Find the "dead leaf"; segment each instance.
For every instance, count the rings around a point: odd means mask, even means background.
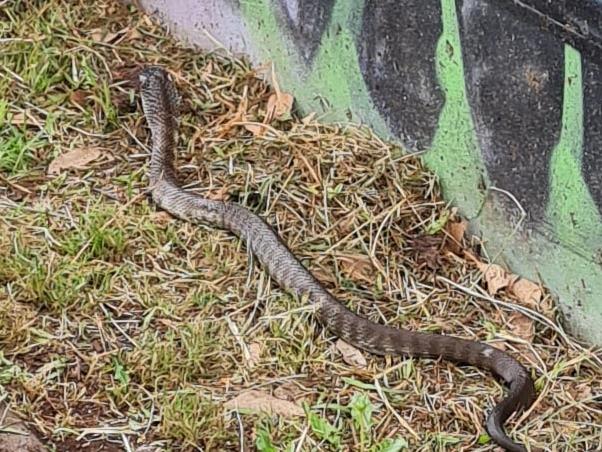
[[[578,390],[577,395],[579,396],[575,399],[577,400],[584,400],[589,399],[592,395],[592,389],[590,385],[585,383],[584,383],[577,385],[576,389]]]
[[[268,128],[266,126],[260,123],[245,123],[244,126],[246,130],[250,131],[253,135],[254,136],[263,136]]]
[[[129,87],[136,89],[139,87],[139,82],[138,77],[140,72],[142,68],[134,63],[121,63],[111,70],[111,77],[114,81],[119,82],[127,82],[123,85]]]
[[[342,234],[346,235],[355,229],[355,224],[357,219],[356,215],[348,214],[339,222],[339,228]]]
[[[488,345],[499,350],[505,351],[507,350],[507,346],[505,342],[499,341],[495,341],[497,342],[489,342]]]
[[[123,33],[123,30],[114,33],[112,32],[108,32],[103,29],[95,29],[90,33],[90,37],[96,42],[103,43],[110,43]]]
[[[155,223],[156,223],[160,226],[165,226],[175,219],[174,218],[174,217],[167,212],[163,211],[159,211],[151,214],[151,218],[154,224]]]
[[[84,106],[86,102],[86,100],[89,94],[89,92],[85,90],[76,90],[71,93],[70,97],[70,101],[80,106]]]
[[[266,412],[281,415],[286,417],[299,416],[304,416],[304,411],[302,407],[290,401],[279,399],[259,390],[249,390],[226,402],[223,406],[228,410],[233,410],[246,409],[258,412]]]
[[[19,112],[12,115],[10,122],[13,125],[21,125],[36,126],[41,127],[39,121],[34,118],[30,116],[29,112],[25,111],[26,112]]]
[[[70,168],[83,169],[89,163],[101,156],[101,151],[97,149],[79,148],[70,151],[64,154],[59,155],[58,157],[49,164],[48,170],[48,174],[58,174],[61,170]]]
[[[243,89],[242,99],[237,107],[237,110],[233,116],[223,124],[219,126],[219,137],[222,138],[234,127],[239,123],[246,121],[248,104],[247,93],[247,89],[246,85]]]
[[[337,283],[337,279],[336,278],[331,271],[326,269],[322,267],[317,267],[313,269],[312,268],[312,272],[317,279],[323,283],[332,284],[334,284],[333,285]]]
[[[265,123],[270,123],[274,118],[282,120],[289,119],[294,99],[291,94],[281,91],[276,77],[274,65],[272,63],[271,68],[271,73],[272,85],[275,91],[268,99],[266,116],[264,120]]]
[[[140,33],[136,27],[133,27],[129,29],[128,34],[128,41],[130,40],[134,40],[139,39],[143,37],[142,33]]]
[[[103,33],[101,29],[93,29],[95,30],[91,30],[90,35],[91,39],[96,42],[102,42]]]
[[[51,174],[56,174],[62,170],[71,168],[82,169],[86,168],[87,164],[99,158],[103,153],[97,149],[79,148],[60,155],[49,164],[48,171]]]
[[[248,362],[249,367],[252,368],[256,366],[260,361],[261,358],[262,346],[260,343],[256,342],[252,342],[248,347],[249,353],[250,354]]]
[[[374,282],[374,269],[371,260],[367,256],[361,255],[338,255],[339,260],[340,260],[343,272],[354,280],[361,280],[365,282],[372,283]]]
[[[222,186],[222,187],[213,191],[210,191],[205,194],[205,197],[212,200],[224,201],[227,198],[229,189],[228,186]]]
[[[483,263],[471,254],[467,252],[467,256],[474,261],[476,265],[483,274],[485,281],[487,284],[487,290],[490,295],[495,295],[499,290],[512,284],[518,277],[515,275],[507,273],[502,267],[496,264],[491,264]]]
[[[532,281],[522,278],[517,279],[510,287],[510,292],[516,296],[516,297],[523,305],[531,307],[538,307],[542,297],[542,292],[539,286]]]
[[[277,91],[270,96],[267,103],[267,107],[266,122],[271,122],[272,119],[285,120],[290,118],[290,113],[292,109],[294,99],[291,94],[284,92]]]
[[[458,222],[448,222],[446,229],[451,237],[450,243],[448,245],[450,250],[456,254],[460,254],[462,250],[463,244],[463,240],[468,224],[465,219]]]
[[[293,402],[301,401],[307,398],[307,394],[296,384],[291,381],[288,381],[277,387],[274,391],[274,395],[278,398],[283,400],[287,400]]]
[[[367,366],[367,362],[365,358],[361,352],[353,346],[342,340],[338,339],[335,345],[337,350],[342,354],[342,357],[345,362],[350,365],[361,368],[365,368]]]
[[[494,295],[501,289],[508,286],[510,281],[506,272],[502,267],[496,264],[488,264],[490,265],[483,264],[484,266],[482,269],[486,283],[487,283],[487,289],[490,295]]]
[[[302,123],[305,125],[309,125],[311,123],[315,120],[316,113],[314,112],[312,112],[310,113],[302,119]]]
[[[511,332],[515,335],[527,341],[531,343],[535,334],[534,321],[528,317],[518,312],[514,312],[510,317],[508,321],[508,325]]]
[[[123,92],[115,92],[112,97],[111,102],[118,112],[122,113],[128,111],[133,108],[135,109],[135,104],[131,103],[131,100],[128,94]]]
[[[484,279],[487,284],[487,290],[490,295],[494,295],[501,289],[507,287],[512,291],[512,288],[520,278],[519,276],[508,272],[502,267],[496,264],[488,264],[481,261],[471,253],[465,250],[464,255],[473,262],[484,275]],[[523,285],[519,285],[520,289],[527,288]]]
[[[425,266],[432,270],[436,270],[443,264],[444,260],[441,248],[445,236],[441,234],[435,235],[422,235],[408,240],[408,253],[420,267]]]

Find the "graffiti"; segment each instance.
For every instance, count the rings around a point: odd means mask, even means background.
[[[227,20],[210,21],[201,13],[189,19],[179,12],[178,29],[186,28],[186,19],[191,23],[189,37],[198,36],[197,21],[223,42],[228,42],[235,51],[249,53],[257,63],[272,61],[283,86],[294,93],[301,110],[318,112],[323,120],[348,120],[369,124],[379,135],[398,140],[412,151],[423,151],[426,164],[438,174],[445,194],[502,255],[515,271],[535,279],[541,278],[559,297],[561,309],[584,336],[602,345],[602,307],[596,294],[602,293],[602,32],[602,4],[597,0],[577,2],[549,2],[545,0],[516,0],[512,2],[465,0],[404,0],[400,15],[400,1],[350,0],[257,0],[241,2],[230,0]],[[524,208],[529,215],[516,235],[516,213]],[[150,9],[164,0],[140,0]],[[195,0],[186,0],[186,11],[194,9]],[[207,4],[216,5],[215,0],[204,0]]]
[[[415,149],[427,149],[430,145],[436,129],[439,115],[444,101],[442,92],[436,78],[435,54],[436,44],[441,29],[439,1],[412,0],[404,2],[405,14],[399,14],[399,4],[395,2],[387,2],[367,0],[364,9],[361,30],[357,38],[357,45],[359,53],[359,64],[371,97],[379,111],[386,120],[389,129],[409,147]]]
[[[584,132],[584,144],[582,166],[581,170],[592,197],[597,206],[598,210],[602,213],[602,158],[600,154],[602,147],[602,108],[600,100],[602,99],[602,60],[594,61],[586,57],[583,62],[584,104],[585,123]]]
[[[539,24],[517,21],[515,15],[504,13],[498,1],[483,7],[482,2],[460,1],[458,7],[462,46],[466,70],[465,77],[472,114],[475,121],[480,150],[492,185],[512,192],[531,217],[541,219],[548,201],[548,186],[549,162],[552,151],[560,135],[562,105],[563,49],[553,35],[539,32]],[[509,198],[501,198],[506,202],[513,203]]]
[[[301,54],[307,64],[311,64],[316,51],[320,45],[323,32],[330,22],[330,17],[335,0],[280,0],[282,11],[283,9],[284,22],[290,31]]]
[[[486,196],[485,188],[487,176],[478,148],[473,121],[470,110],[464,80],[464,69],[459,30],[454,0],[442,0],[441,7],[442,29],[436,45],[437,79],[444,91],[445,101],[439,117],[439,121],[432,145],[425,156],[426,163],[438,174],[445,193],[452,196],[455,203],[462,208],[462,214],[473,220],[480,212]]]

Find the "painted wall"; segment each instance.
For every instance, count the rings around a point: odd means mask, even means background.
[[[234,0],[140,0],[141,6],[158,17],[179,37],[207,49],[222,45],[237,53],[248,54],[257,64],[272,60],[284,88],[294,93],[301,110],[322,113],[324,120],[350,120],[369,124],[382,136],[399,141],[411,150],[424,152],[425,163],[439,175],[446,197],[454,202],[506,264],[516,272],[535,280],[542,279],[558,296],[568,327],[591,342],[602,345],[602,4],[597,0],[484,0]]]

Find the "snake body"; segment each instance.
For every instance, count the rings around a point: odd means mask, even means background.
[[[401,355],[417,357],[434,357],[472,365],[492,371],[509,386],[508,396],[494,407],[486,422],[487,431],[495,442],[510,451],[527,451],[523,446],[515,443],[506,435],[503,425],[509,416],[516,411],[527,408],[534,402],[535,390],[528,372],[518,361],[506,353],[483,343],[449,336],[408,331],[378,324],[355,314],[330,294],[326,288],[302,265],[268,224],[260,217],[238,204],[208,199],[182,189],[178,182],[174,165],[179,98],[176,88],[165,70],[151,65],[139,73],[140,91],[144,113],[151,133],[152,149],[148,175],[153,200],[159,206],[176,217],[195,223],[203,223],[228,230],[240,237],[273,279],[283,288],[299,297],[304,296],[314,305],[319,322],[338,337],[359,348],[377,355]]]

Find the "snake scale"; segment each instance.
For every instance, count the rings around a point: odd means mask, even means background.
[[[527,370],[515,359],[506,353],[483,343],[449,336],[409,331],[379,324],[357,315],[332,296],[328,291],[297,259],[268,224],[260,217],[238,204],[207,199],[182,189],[178,182],[174,162],[178,121],[179,95],[167,72],[162,67],[150,66],[139,72],[140,90],[144,114],[151,133],[152,149],[148,175],[153,200],[160,207],[176,217],[194,223],[203,223],[228,230],[240,237],[273,279],[283,288],[299,297],[304,296],[314,305],[319,322],[338,337],[359,348],[377,355],[398,355],[441,358],[490,370],[509,386],[508,396],[494,407],[486,422],[487,431],[495,442],[509,451],[526,451],[525,447],[512,441],[505,433],[503,424],[512,413],[529,407],[535,399],[534,385]]]

